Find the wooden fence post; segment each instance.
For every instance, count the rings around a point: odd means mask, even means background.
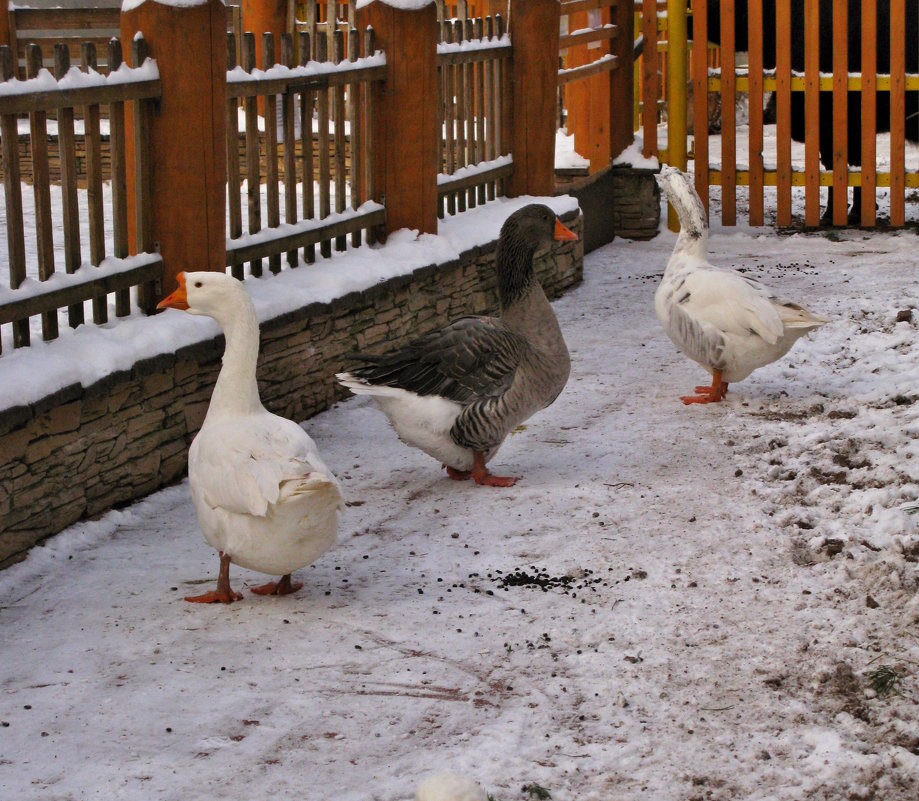
[[[514,169],[506,184],[507,196],[531,195],[548,196],[553,194],[555,184],[554,171],[559,39],[559,0],[510,0],[510,32],[513,45],[513,61],[511,69],[513,104],[511,143]]]
[[[9,0],[0,0],[0,46],[4,45],[11,46],[10,38],[9,9]]]
[[[152,58],[156,59],[162,85],[162,97],[156,113],[149,115],[150,195],[147,206],[151,216],[152,238],[164,261],[163,292],[170,292],[176,287],[176,273],[187,270],[226,271],[226,116],[227,12],[223,0],[210,0],[197,6],[170,6],[147,0],[121,15],[121,37],[125,51],[129,53],[136,32],[142,32]],[[136,210],[133,118],[126,135],[129,210]],[[129,214],[131,248],[137,248],[135,214]]]
[[[435,100],[438,96],[436,47],[437,39],[437,16],[433,0],[419,8],[409,10],[392,7],[383,0],[376,0],[356,10],[356,25],[361,31],[372,25],[377,48],[386,52],[386,82],[373,85],[375,117],[372,121],[376,200],[383,200],[386,207],[386,233],[402,228],[416,229],[421,233],[437,233],[439,149],[442,112]]]
[[[611,9],[611,22],[617,26],[618,33],[611,46],[611,53],[617,57],[617,68],[610,73],[610,119],[609,123],[610,141],[610,156],[613,160],[634,141],[633,119],[634,97],[633,65],[634,35],[634,0],[619,0],[618,4]]]

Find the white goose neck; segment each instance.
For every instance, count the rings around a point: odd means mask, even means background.
[[[238,302],[225,305],[215,317],[224,331],[226,343],[221,370],[210,403],[208,414],[232,416],[256,412],[263,408],[259,396],[256,378],[256,371],[259,349],[259,328],[254,306],[246,293],[238,295]]]

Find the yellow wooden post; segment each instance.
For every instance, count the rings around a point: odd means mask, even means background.
[[[668,124],[668,145],[667,160],[669,164],[685,171],[687,166],[687,82],[688,77],[687,62],[687,15],[686,0],[668,0],[668,42],[669,52],[667,96]],[[668,213],[668,227],[673,231],[679,231],[679,221],[671,206]],[[705,121],[697,121],[697,128],[705,129]]]

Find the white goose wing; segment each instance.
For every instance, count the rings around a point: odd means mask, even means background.
[[[248,418],[222,421],[207,425],[195,440],[189,456],[190,472],[194,471],[193,480],[199,485],[206,503],[213,508],[221,508],[230,512],[265,517],[270,506],[304,489],[331,484],[338,491],[338,482],[322,461],[311,438],[296,423],[266,412]]]
[[[721,332],[738,336],[757,335],[770,344],[775,344],[784,332],[783,323],[775,303],[777,299],[767,287],[736,272],[709,267],[690,273],[673,299],[675,306],[703,325],[713,326]]]

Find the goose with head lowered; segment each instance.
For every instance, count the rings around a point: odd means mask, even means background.
[[[720,402],[726,396],[728,384],[742,380],[756,369],[773,362],[785,355],[799,338],[828,322],[828,318],[813,313],[797,303],[780,297],[763,284],[736,271],[718,268],[708,262],[706,250],[708,228],[704,209],[690,177],[673,167],[666,166],[661,169],[658,181],[666,198],[674,207],[680,220],[681,230],[655,297],[655,309],[660,322],[677,348],[712,374],[712,386],[696,386],[695,394],[681,397],[684,404]]]
[[[259,347],[259,328],[255,308],[242,283],[224,273],[192,272],[178,274],[179,288],[158,304],[158,308],[173,308],[214,318],[225,332],[226,344],[222,365],[203,424],[189,450],[189,482],[192,499],[204,539],[221,554],[217,590],[185,599],[189,602],[230,603],[243,597],[232,590],[229,579],[229,563],[282,578],[251,590],[255,593],[282,595],[297,591],[303,584],[291,582],[291,573],[317,559],[335,543],[339,513],[343,505],[339,483],[320,458],[312,439],[297,423],[268,412],[261,404],[255,377]]]
[[[339,381],[357,394],[371,395],[391,422],[400,439],[439,460],[454,480],[473,479],[477,484],[506,487],[515,484],[517,477],[492,475],[486,466],[509,433],[533,414],[551,404],[565,387],[570,371],[569,354],[557,320],[534,272],[533,260],[536,252],[550,248],[554,240],[578,239],[546,205],[530,204],[511,214],[501,228],[496,250],[497,280],[501,312],[499,317],[466,316],[401,348],[381,355],[357,355],[362,364],[338,376]]]

